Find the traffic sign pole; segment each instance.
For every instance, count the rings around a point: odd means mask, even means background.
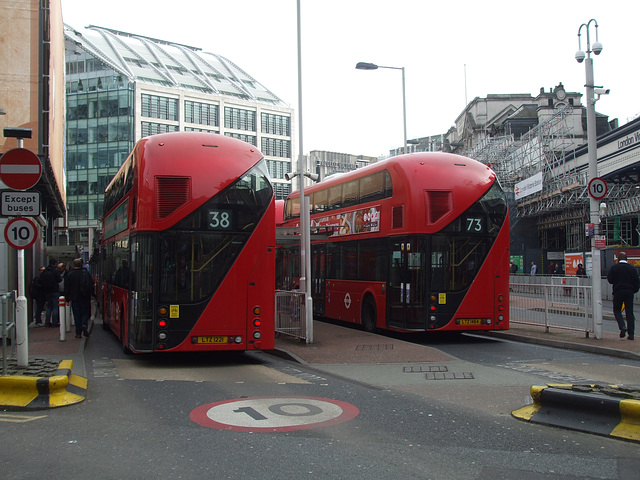
[[[24,217],[16,217],[7,222],[4,233],[5,239],[10,246],[17,249],[18,287],[18,296],[16,304],[16,331],[17,353],[17,365],[20,367],[28,367],[28,323],[27,300],[25,294],[25,263],[24,250],[34,244],[37,237],[37,226],[31,219]]]
[[[17,353],[17,365],[20,367],[27,367],[29,354],[28,349],[28,327],[27,300],[25,296],[25,270],[24,249],[17,250],[18,262],[18,296],[16,306],[16,331]]]
[[[27,300],[25,294],[25,263],[24,250],[33,244],[37,235],[37,229],[31,220],[18,217],[8,222],[5,228],[5,238],[12,247],[17,248],[18,288],[18,297],[16,303],[16,321],[17,365],[21,367],[28,367],[28,321]],[[0,159],[0,179],[10,188],[17,190],[26,190],[33,187],[39,181],[42,171],[42,166],[38,157],[32,152],[23,148],[23,139],[18,137],[18,148],[4,153]],[[9,229],[12,224],[15,230],[13,238]],[[32,241],[23,237],[33,233]],[[17,245],[9,241],[10,236],[17,241]],[[26,224],[15,223],[26,220]]]

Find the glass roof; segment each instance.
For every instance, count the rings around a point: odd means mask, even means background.
[[[170,85],[187,89],[224,94],[272,104],[286,106],[283,101],[231,61],[219,55],[203,51],[198,48],[95,26],[78,29],[65,25],[65,35],[68,41],[74,42],[77,48],[85,51],[100,60],[132,81]]]

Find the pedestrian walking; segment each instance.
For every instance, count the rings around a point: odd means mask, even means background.
[[[35,300],[36,306],[34,317],[34,327],[42,327],[42,314],[45,307],[46,299],[42,284],[41,274],[45,269],[45,267],[41,266],[37,275],[34,275],[29,287],[29,292],[32,300]]]
[[[533,261],[531,262],[530,275],[532,276],[536,275],[537,269],[537,265]]]
[[[553,262],[551,261],[548,266],[547,269],[547,274],[549,275],[553,275],[555,271],[555,266]]]
[[[62,280],[58,269],[56,260],[51,258],[48,265],[41,275],[41,282],[47,305],[45,317],[45,327],[59,327],[59,284]]]
[[[73,269],[66,275],[64,295],[68,302],[70,301],[75,322],[76,334],[76,338],[87,337],[89,337],[88,324],[91,314],[91,300],[94,291],[93,286],[93,280],[90,273],[84,269],[82,259],[75,259],[73,262]]]
[[[637,293],[640,287],[640,280],[636,268],[627,262],[627,256],[625,252],[618,253],[618,262],[611,267],[607,275],[608,282],[613,285],[612,289],[613,299],[613,312],[620,330],[620,338],[624,338],[627,333],[629,340],[634,340],[635,324],[635,319],[633,310],[634,294]],[[626,326],[622,316],[622,310],[623,304],[627,321]]]

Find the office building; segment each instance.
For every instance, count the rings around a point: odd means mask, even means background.
[[[98,239],[94,237],[100,228],[104,190],[138,139],[149,135],[175,131],[203,131],[234,137],[254,145],[264,153],[274,183],[277,198],[284,198],[290,192],[290,185],[283,176],[292,170],[294,110],[231,60],[199,48],[96,26],[78,29],[65,25],[67,113],[66,144],[66,169],[68,192],[68,225],[71,244],[94,245]]]

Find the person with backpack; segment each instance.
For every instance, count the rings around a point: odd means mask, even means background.
[[[48,265],[41,275],[41,279],[42,289],[47,303],[47,307],[45,317],[45,327],[59,327],[59,284],[62,280],[57,267],[57,263],[55,259],[51,258]]]
[[[46,267],[41,266],[37,275],[34,275],[29,287],[29,292],[32,300],[35,300],[36,304],[36,308],[34,316],[34,323],[35,327],[42,327],[42,312],[44,311],[46,299],[42,286],[42,280],[41,275],[45,268]]]
[[[91,314],[91,299],[94,294],[94,290],[93,279],[91,275],[83,266],[82,259],[73,259],[73,269],[68,272],[65,279],[65,284],[64,297],[70,302],[75,322],[76,334],[76,338],[87,337],[89,337],[88,324]]]

